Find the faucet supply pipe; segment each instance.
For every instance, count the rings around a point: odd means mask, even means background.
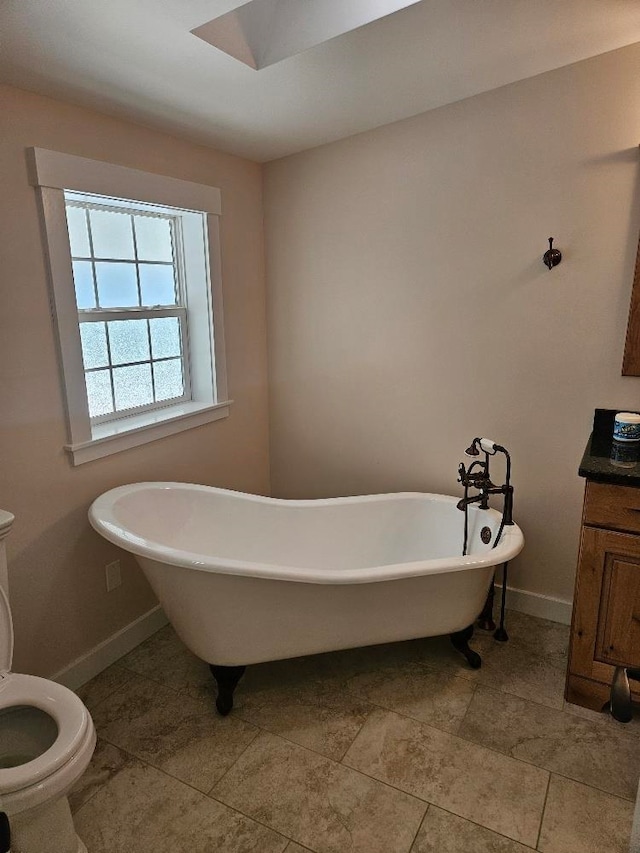
[[[11,838],[10,827],[8,817],[4,811],[0,811],[0,853],[11,853]]]
[[[465,452],[466,456],[479,457],[482,450],[485,456],[484,462],[476,459],[467,470],[462,462],[459,467],[460,482],[463,484],[465,491],[463,499],[457,503],[457,507],[465,512],[463,555],[467,554],[468,536],[468,505],[478,502],[480,509],[487,509],[489,494],[503,494],[503,511],[500,525],[492,547],[496,547],[500,541],[505,525],[513,525],[513,488],[511,484],[511,458],[507,449],[488,438],[475,437]],[[499,452],[504,454],[506,459],[506,468],[505,483],[498,488],[491,482],[489,474],[489,458]],[[503,642],[509,640],[505,627],[506,596],[508,561],[503,565],[502,582],[500,624],[493,634],[496,640]],[[468,493],[470,486],[479,489],[479,494],[470,498]],[[480,470],[473,474],[475,466]],[[490,589],[493,590],[494,580]]]

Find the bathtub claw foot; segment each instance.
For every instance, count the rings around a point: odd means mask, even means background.
[[[218,690],[218,694],[216,700],[216,708],[221,716],[227,716],[233,708],[233,698],[235,689],[245,671],[246,666],[222,666],[210,664],[210,670],[216,682]]]
[[[450,634],[450,639],[455,649],[463,654],[472,669],[479,669],[482,664],[482,660],[479,654],[469,647],[469,642],[473,635],[474,629],[472,625],[463,630]]]

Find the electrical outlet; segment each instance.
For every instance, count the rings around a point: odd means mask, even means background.
[[[111,592],[122,584],[120,561],[117,560],[105,565],[106,585],[107,592]]]

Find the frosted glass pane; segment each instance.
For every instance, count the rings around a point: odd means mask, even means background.
[[[182,372],[182,364],[181,359],[172,359],[167,361],[155,362],[153,366],[156,396],[156,401],[161,401],[183,396],[184,390]]]
[[[113,373],[116,408],[119,411],[144,405],[153,402],[153,395],[150,364],[144,364],[134,366],[114,368]]]
[[[137,254],[140,260],[173,262],[171,231],[169,220],[148,216],[134,216],[136,234]]]
[[[176,305],[175,285],[173,267],[168,265],[146,264],[141,263],[139,267],[142,304],[147,306],[164,305]]]
[[[135,307],[139,306],[135,264],[95,262],[100,307]]]
[[[70,243],[71,255],[75,257],[90,257],[91,255],[86,218],[86,211],[81,208],[69,206],[66,209],[66,213]]]
[[[94,258],[135,259],[134,251],[132,223],[130,214],[119,213],[99,210],[90,210],[91,229],[93,242]]]
[[[153,359],[167,358],[181,355],[179,320],[174,317],[151,319],[150,324],[152,355]]]
[[[108,414],[114,411],[111,390],[111,386],[109,374],[109,370],[101,370],[93,372],[87,373],[85,375],[90,417]]]
[[[82,347],[83,360],[85,369],[104,367],[109,365],[105,324],[100,322],[86,322],[80,324],[80,331]]]
[[[110,348],[111,352],[111,361],[113,365],[149,360],[149,345],[146,319],[139,320],[126,320],[112,321],[108,323]]]
[[[93,283],[93,274],[91,261],[73,261],[73,274],[76,297],[76,302],[78,309],[90,309],[96,307]]]

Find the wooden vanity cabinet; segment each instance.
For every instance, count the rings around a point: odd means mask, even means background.
[[[608,484],[587,480],[585,492],[581,539],[575,589],[566,690],[567,701],[599,711],[608,700],[615,666],[640,667],[640,488]],[[640,702],[640,683],[632,682],[633,699]]]

